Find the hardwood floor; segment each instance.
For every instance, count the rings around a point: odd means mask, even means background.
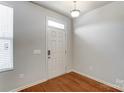
[[[21,92],[119,92],[121,91],[116,89],[101,83],[86,77],[78,74],[74,72],[70,72],[70,73],[65,74],[61,76],[55,78],[42,83],[28,88],[20,91]]]

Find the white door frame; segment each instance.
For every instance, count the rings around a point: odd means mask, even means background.
[[[48,34],[47,36],[48,28],[48,20],[52,20],[56,22],[64,24],[65,38],[65,51],[66,49],[65,53],[66,51],[65,58],[65,74],[67,71],[67,63],[66,65],[67,61],[67,28],[66,23],[61,20],[58,20],[52,17],[46,16],[46,21],[45,19],[46,23],[46,27],[45,31],[46,29],[45,35],[46,33],[46,41],[45,39],[46,43],[46,72],[47,74],[46,79],[48,80],[49,79],[48,72],[48,42],[47,44],[48,40]]]

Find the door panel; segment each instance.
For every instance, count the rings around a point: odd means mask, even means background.
[[[49,79],[60,75],[65,73],[65,34],[64,30],[57,29],[50,27],[49,26],[47,33],[48,50],[51,52],[47,54],[51,54],[49,55],[48,56],[48,77]]]

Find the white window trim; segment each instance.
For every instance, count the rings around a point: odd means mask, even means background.
[[[11,44],[11,55],[12,53],[11,58],[11,64],[12,64],[11,68],[8,68],[0,69],[0,73],[9,71],[14,70],[14,66],[13,53],[13,41],[14,35],[11,37],[0,37],[0,39],[10,40]],[[0,4],[4,6],[9,7],[12,9],[12,20],[14,19],[13,18],[14,12],[13,14],[14,10],[15,9],[11,8],[13,7],[5,3],[0,2]],[[12,23],[12,29],[11,30],[13,31],[13,20],[12,22],[11,25]]]

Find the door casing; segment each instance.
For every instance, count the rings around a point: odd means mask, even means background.
[[[66,51],[65,58],[65,74],[67,71],[67,32],[66,23],[61,20],[58,20],[52,17],[46,16],[46,30],[45,28],[46,32],[45,35],[46,33],[46,41],[45,39],[46,43],[46,79],[48,80],[49,79],[48,72],[48,42],[47,44],[48,40],[47,38],[48,38],[47,32],[49,27],[48,26],[48,20],[50,20],[60,23],[64,24],[65,38],[65,53]]]

